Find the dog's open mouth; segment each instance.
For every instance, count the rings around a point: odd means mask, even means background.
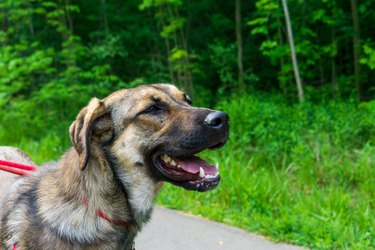
[[[182,186],[186,189],[191,190],[201,191],[201,192],[213,189],[219,184],[220,180],[218,169],[218,164],[212,165],[207,162],[196,156],[180,157],[175,157],[167,154],[163,154],[155,158],[155,164],[157,168],[168,180],[170,182],[176,185]]]

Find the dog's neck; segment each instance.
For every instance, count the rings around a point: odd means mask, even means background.
[[[156,196],[162,187],[162,183],[156,181],[143,171],[138,170],[146,166],[129,163],[133,161],[129,159],[122,163],[116,156],[105,150],[105,155],[108,163],[112,171],[114,178],[126,199],[128,207],[133,214],[133,218],[137,224],[140,226],[149,220],[154,202]],[[129,164],[132,166],[125,166]]]
[[[77,200],[88,200],[90,204],[89,207],[94,207],[110,214],[114,214],[125,218],[122,219],[132,220],[128,214],[124,214],[126,210],[128,210],[124,195],[120,187],[115,181],[115,177],[108,162],[104,160],[105,158],[98,155],[101,152],[97,152],[91,156],[86,168],[82,171],[78,166],[78,156],[75,150],[72,149],[67,152],[67,156],[62,158],[62,160],[59,165],[59,171],[61,171],[63,176],[69,176],[69,178],[62,178],[60,181],[62,188],[68,191],[72,191],[72,195],[76,196]],[[76,186],[76,190],[72,190],[72,186]]]

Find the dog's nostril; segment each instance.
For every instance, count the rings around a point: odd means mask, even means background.
[[[204,121],[205,123],[214,128],[221,128],[224,123],[227,122],[228,117],[226,113],[220,111],[216,111],[208,114]]]

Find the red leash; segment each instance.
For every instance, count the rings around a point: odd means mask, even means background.
[[[31,173],[31,171],[33,171],[37,169],[37,167],[35,166],[27,165],[13,162],[2,160],[0,160],[0,170],[19,175],[27,175]],[[13,244],[13,250],[17,250],[17,244]]]
[[[27,165],[13,162],[2,160],[0,160],[0,170],[1,170],[15,174],[20,175],[26,175],[30,174],[30,171],[33,171],[37,169],[37,167],[35,166]]]

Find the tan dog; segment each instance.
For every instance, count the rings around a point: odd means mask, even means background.
[[[172,85],[164,84],[154,84],[116,92],[102,100],[95,98],[80,112],[70,128],[70,136],[74,147],[67,151],[56,164],[41,167],[29,176],[21,177],[0,171],[0,198],[1,202],[0,249],[108,249],[131,249],[136,234],[150,217],[155,197],[159,190],[163,181],[167,181],[190,190],[205,191],[216,187],[220,180],[217,168],[193,155],[207,148],[219,148],[227,142],[229,128],[227,115],[223,112],[202,108],[192,107],[189,97]],[[29,164],[33,164],[30,158],[23,152],[11,147],[0,147],[0,159]]]

